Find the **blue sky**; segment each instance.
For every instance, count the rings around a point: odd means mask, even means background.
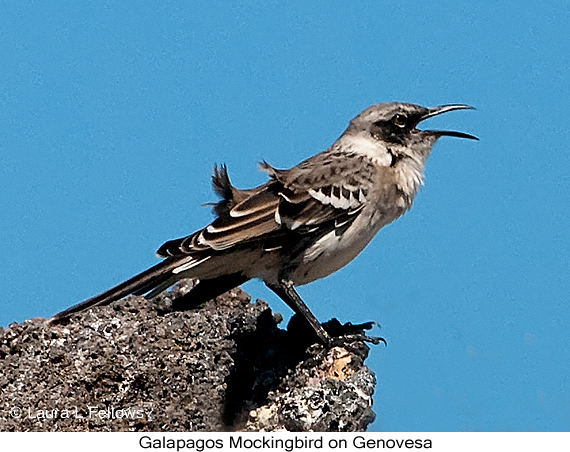
[[[278,167],[288,167],[329,146],[341,134],[350,119],[370,104],[398,100],[430,106],[448,103],[468,103],[478,110],[453,112],[430,120],[430,126],[464,131],[481,137],[479,142],[446,138],[437,143],[426,169],[426,184],[409,213],[384,229],[355,261],[334,275],[298,289],[319,320],[378,321],[389,347],[374,347],[368,362],[378,377],[373,430],[410,431],[568,431],[570,427],[569,265],[570,237],[570,164],[568,115],[570,95],[570,6],[564,1],[338,2],[234,2],[220,6],[210,2],[93,2],[77,1],[0,3],[0,286],[3,290],[0,326],[37,316],[47,317],[156,263],[154,252],[165,240],[190,233],[211,220],[210,210],[200,205],[215,199],[208,179],[213,163],[227,163],[233,182],[242,189],[265,181],[255,164],[261,158]],[[290,309],[257,281],[243,287],[255,298],[267,299],[274,310],[288,314]]]

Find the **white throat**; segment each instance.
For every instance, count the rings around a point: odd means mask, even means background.
[[[401,159],[395,167],[397,176],[397,182],[399,189],[403,191],[408,197],[413,198],[424,182],[423,178],[423,174],[425,163],[424,161],[413,157],[405,156],[407,157]]]

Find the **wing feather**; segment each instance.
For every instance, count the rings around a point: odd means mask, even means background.
[[[273,244],[288,234],[306,234],[348,227],[365,205],[375,177],[376,166],[366,156],[328,151],[317,155],[289,170],[278,170],[263,161],[259,166],[271,176],[268,183],[250,190],[239,190],[231,185],[225,166],[216,169],[213,180],[215,191],[223,198],[213,211],[218,215],[210,225],[188,236],[165,243],[156,253],[163,257],[186,255],[196,255],[198,259],[213,252],[220,252],[236,246],[250,245],[255,242]],[[278,244],[271,248],[280,248]]]
[[[282,186],[279,194],[287,202],[281,202],[279,206],[279,215],[283,224],[293,230],[299,230],[305,226],[312,228],[317,225],[333,220],[342,225],[352,222],[367,202],[367,196],[372,187],[377,176],[377,167],[368,157],[353,153],[344,153],[329,151],[317,155],[303,162],[290,170],[277,170],[271,167],[264,161],[261,166],[274,180],[279,181]]]

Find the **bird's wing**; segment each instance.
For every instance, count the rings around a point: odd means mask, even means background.
[[[169,241],[159,248],[157,255],[163,257],[188,255],[211,251],[221,251],[242,243],[246,243],[280,229],[280,225],[275,220],[275,212],[279,204],[279,197],[266,189],[263,185],[260,189],[232,207],[227,208],[223,211],[219,211],[220,215],[208,226],[186,237]]]
[[[276,170],[263,161],[260,166],[272,178],[265,184],[253,190],[239,190],[231,186],[224,168],[215,171],[213,179],[215,190],[223,198],[213,209],[218,216],[210,225],[186,237],[167,242],[156,252],[160,257],[179,256],[226,250],[236,246],[267,242],[291,233],[300,234],[313,232],[326,225],[327,230],[348,225],[355,219],[365,204],[373,182],[375,168],[371,162],[362,162],[358,156],[341,156],[333,161],[323,153],[289,170]]]
[[[311,229],[329,221],[333,220],[338,224],[353,220],[365,205],[378,171],[376,165],[366,157],[357,154],[326,152],[317,155],[303,162],[290,170],[276,170],[265,162],[261,163],[261,168],[269,174],[272,179],[279,181],[282,188],[279,193],[282,198],[278,211],[282,224],[292,230],[299,229]]]

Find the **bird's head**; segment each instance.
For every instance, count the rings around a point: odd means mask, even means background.
[[[434,144],[441,136],[450,136],[478,140],[475,136],[460,132],[444,130],[421,130],[417,129],[418,124],[426,119],[449,111],[474,108],[467,105],[458,104],[446,105],[429,108],[407,103],[394,102],[374,105],[366,109],[352,120],[347,130],[347,134],[365,135],[377,141],[385,147],[395,151],[400,155],[426,159]]]

